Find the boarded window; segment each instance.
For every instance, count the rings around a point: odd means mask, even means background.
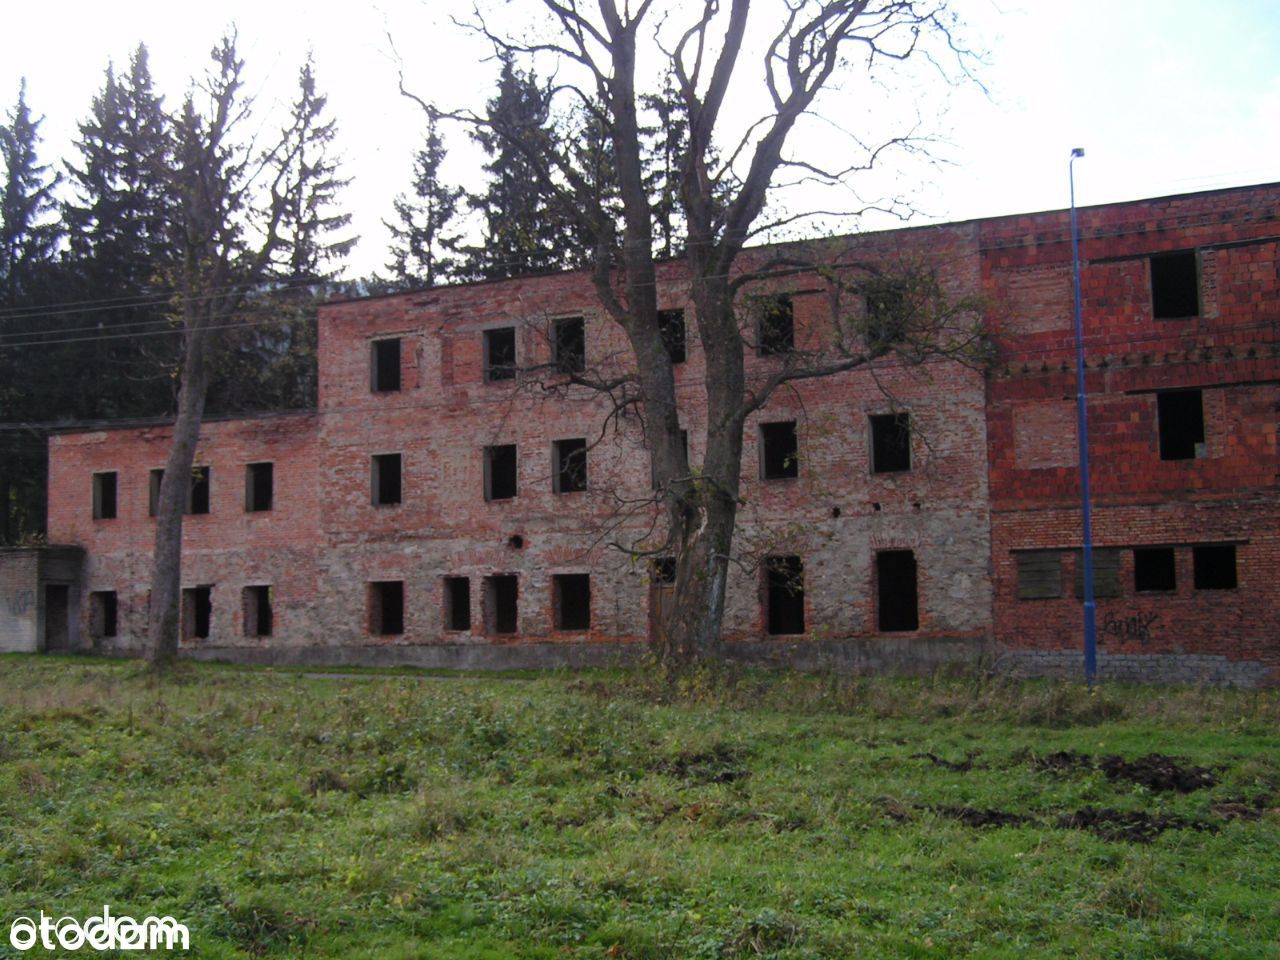
[[[490,446],[484,448],[484,498],[489,501],[511,499],[517,495],[517,449],[515,444]]]
[[[589,630],[591,623],[591,602],[590,579],[589,574],[562,574],[553,576],[553,602],[556,629],[566,631],[576,631]]]
[[[1019,599],[1049,599],[1062,597],[1061,553],[1055,550],[1020,553],[1015,555],[1017,570],[1017,595]]]
[[[514,379],[516,370],[516,340],[514,327],[506,327],[483,331],[484,364],[484,382],[496,382]]]
[[[470,581],[468,577],[451,576],[444,578],[444,609],[445,629],[452,631],[469,631],[471,627],[471,604]]]
[[[766,628],[769,635],[796,635],[805,633],[805,589],[803,561],[797,556],[778,556],[766,558],[765,566],[766,588]]]
[[[1157,406],[1160,456],[1162,460],[1175,460],[1192,459],[1204,456],[1205,430],[1202,395],[1201,390],[1180,390],[1157,393]]]
[[[515,634],[518,629],[518,578],[514,575],[495,575],[484,578],[483,610],[486,633],[494,635]]]
[[[582,438],[557,440],[553,444],[553,492],[558,493],[566,493],[584,491],[587,487],[587,455],[586,440]]]
[[[1094,577],[1094,598],[1114,598],[1122,595],[1120,573],[1120,550],[1094,548],[1091,552]],[[1082,599],[1084,595],[1083,559],[1081,551],[1074,551],[1076,562],[1074,578],[1074,596]]]
[[[1198,316],[1200,312],[1197,258],[1195,250],[1153,255],[1150,260],[1151,291],[1153,315],[1155,319],[1178,319]]]
[[[790,353],[794,348],[794,317],[792,297],[787,294],[756,297],[754,302],[758,313],[758,353],[763,356]]]
[[[404,581],[376,581],[370,583],[368,600],[369,612],[369,629],[371,634],[388,636],[404,634]]]
[[[212,608],[212,585],[204,585],[183,589],[182,594],[182,636],[184,640],[206,639],[210,636]]]
[[[94,519],[115,519],[117,515],[117,473],[113,471],[93,474],[92,483],[92,514]]]
[[[761,423],[760,427],[761,477],[768,480],[798,477],[798,443],[796,421]]]
[[[242,594],[242,617],[245,637],[270,637],[273,632],[273,591],[271,585],[254,585],[244,587]]]
[[[402,502],[402,455],[398,453],[375,455],[371,458],[371,485],[373,505],[394,505]]]
[[[265,512],[273,509],[274,480],[274,465],[268,462],[246,464],[245,493],[245,508],[247,512]]]
[[[585,325],[582,317],[557,320],[554,324],[553,333],[554,361],[558,371],[566,374],[581,373],[585,368]]]
[[[659,330],[663,345],[670,359],[673,364],[685,362],[687,354],[686,339],[686,327],[683,309],[660,310],[658,314]]]
[[[1134,566],[1134,584],[1135,592],[1171,592],[1176,590],[1176,575],[1175,552],[1172,547],[1149,547],[1147,548],[1135,548],[1133,552]]]
[[[401,390],[401,340],[397,338],[375,340],[371,344],[371,391],[376,392],[393,392]]]
[[[118,632],[118,599],[116,591],[98,591],[90,593],[90,633],[95,638],[109,638],[116,637]]]
[[[910,414],[904,412],[871,416],[871,466],[873,474],[909,471],[911,467],[911,439]]]
[[[879,551],[876,555],[877,610],[878,629],[883,632],[915,631],[919,628],[917,565],[913,552],[908,550]]]
[[[1194,585],[1196,590],[1217,590],[1236,589],[1238,585],[1237,572],[1236,547],[1232,544],[1195,546],[1193,550]]]

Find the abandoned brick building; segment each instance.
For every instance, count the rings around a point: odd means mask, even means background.
[[[455,286],[330,304],[320,309],[319,398],[314,412],[205,423],[184,531],[183,648],[193,656],[284,662],[393,662],[453,666],[602,662],[641,650],[666,592],[663,564],[643,563],[610,545],[637,530],[653,486],[641,427],[633,418],[608,419],[606,399],[578,388],[554,389],[525,372],[570,363],[607,364],[626,354],[623,337],[596,306],[587,275],[568,273]],[[1002,664],[1021,672],[1078,672],[1080,663],[1079,509],[1069,219],[1063,211],[874,233],[824,242],[855,250],[859,262],[924,264],[949,298],[980,298],[993,358],[983,367],[945,359],[910,368],[893,359],[776,393],[746,430],[739,543],[756,561],[732,568],[724,635],[731,656],[846,669],[928,669],[947,662]],[[1101,673],[1105,676],[1251,684],[1280,682],[1277,564],[1277,446],[1280,184],[1083,208],[1081,234]],[[50,440],[49,539],[62,548],[53,575],[27,574],[39,603],[0,624],[0,648],[137,649],[144,635],[153,506],[170,431],[154,426],[60,432]],[[664,264],[658,281],[691,461],[697,463],[707,427],[699,402],[705,373],[696,336],[681,336],[687,307],[679,263]],[[783,350],[823,337],[833,307],[818,275],[794,277],[769,294],[786,312],[782,345],[760,338],[748,372],[764,376]]]

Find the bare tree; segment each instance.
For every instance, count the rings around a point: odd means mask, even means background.
[[[543,0],[549,32],[518,39],[495,30],[479,9],[473,24],[504,60],[554,58],[558,67],[552,94],[563,104],[561,118],[586,118],[603,132],[610,148],[610,190],[604,192],[568,146],[573,135],[529,138],[526,130],[461,110],[442,114],[477,126],[522,153],[538,173],[540,185],[589,240],[592,281],[602,309],[625,332],[635,366],[620,378],[571,374],[569,380],[607,392],[641,413],[666,529],[659,548],[674,557],[674,596],[657,637],[657,654],[668,661],[693,660],[717,656],[738,508],[744,425],[787,383],[854,370],[895,351],[913,358],[941,350],[957,351],[973,343],[969,311],[942,307],[927,270],[893,285],[874,266],[841,260],[841,249],[786,247],[778,256],[762,256],[746,247],[753,236],[796,217],[767,216],[772,191],[787,177],[833,184],[869,167],[887,146],[912,144],[910,133],[868,149],[854,163],[836,168],[787,154],[788,139],[836,76],[849,76],[855,56],[873,79],[882,66],[925,58],[951,77],[967,75],[968,53],[954,40],[954,19],[944,4],[918,0],[786,0],[770,5],[761,79],[767,108],[735,142],[721,143],[731,89],[754,78],[740,62],[749,34],[749,0],[712,0],[660,9],[655,0],[618,3],[614,0]],[[665,78],[674,78],[673,114],[684,126],[679,164],[679,206],[689,303],[706,364],[707,445],[701,469],[692,470],[681,437],[675,379],[659,312],[654,222],[670,223],[670,214],[654,194],[646,150],[646,107]],[[767,295],[800,274],[820,277],[833,293],[831,329],[822,344],[783,343],[771,325],[780,303]],[[644,92],[638,63],[660,61],[653,89]],[[745,361],[750,351],[771,355],[761,374]],[[840,298],[850,292],[873,309],[845,310]]]
[[[300,94],[288,124],[268,148],[258,149],[244,133],[253,103],[242,91],[243,65],[231,34],[213,48],[211,72],[188,95],[175,123],[176,157],[173,188],[177,199],[173,244],[179,256],[175,279],[174,318],[183,335],[179,393],[171,446],[159,489],[149,615],[149,660],[161,664],[176,657],[179,636],[182,527],[192,483],[195,456],[213,364],[220,346],[244,305],[267,288],[291,281],[309,283],[320,278],[319,265],[329,256],[344,253],[352,241],[324,244],[320,239],[326,231],[344,226],[347,219],[324,210],[341,184],[322,153],[333,132],[317,118],[324,101],[316,96],[313,70],[309,60],[300,73]]]

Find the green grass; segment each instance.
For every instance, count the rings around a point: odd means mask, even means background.
[[[8,921],[34,911],[88,918],[108,904],[116,915],[169,914],[191,927],[193,957],[487,958],[977,957],[1274,958],[1280,938],[1280,696],[1273,692],[1105,688],[1093,697],[1077,686],[970,679],[873,680],[717,671],[668,680],[643,670],[512,678],[387,676],[306,678],[301,673],[186,665],[159,681],[135,663],[0,657],[0,956],[6,955]],[[1056,750],[1134,759],[1156,751],[1211,770],[1217,784],[1183,794],[1111,779],[1089,762],[1057,771],[1036,762]],[[1111,838],[1059,821],[1088,807],[1177,819],[1149,842]],[[963,810],[1023,815],[1017,825],[974,827],[957,818]]]

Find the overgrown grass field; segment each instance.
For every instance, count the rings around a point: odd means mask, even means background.
[[[497,958],[1276,957],[1280,935],[1280,694],[1106,687],[1092,696],[1078,686],[986,680],[908,681],[728,673],[666,679],[645,671],[528,677],[324,676],[187,665],[159,681],[135,663],[0,657],[0,956],[12,918],[41,911],[58,916],[169,914],[191,928],[191,957]]]

